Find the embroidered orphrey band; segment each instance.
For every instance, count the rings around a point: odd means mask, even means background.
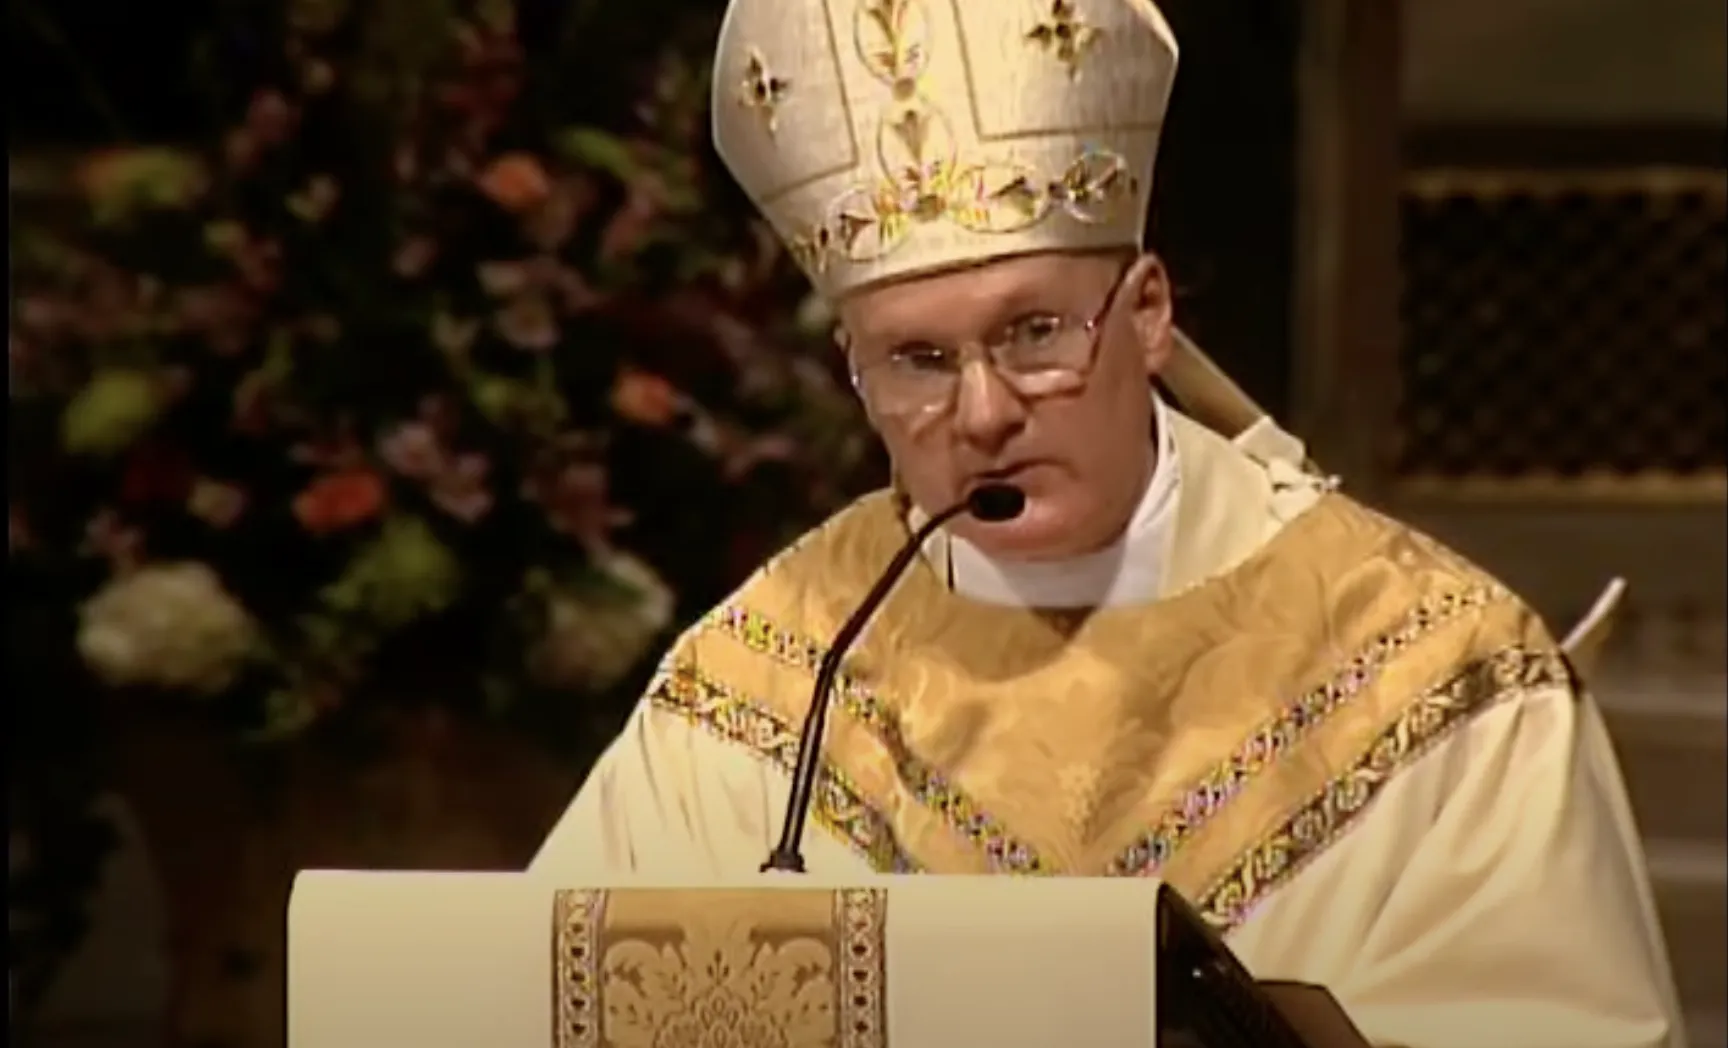
[[[1358,757],[1266,838],[1254,843],[1198,897],[1198,910],[1221,930],[1237,926],[1258,903],[1339,837],[1395,774],[1484,707],[1535,688],[1565,685],[1571,679],[1560,652],[1511,647],[1467,666],[1410,702]],[[1491,601],[1501,592],[1485,585],[1426,601],[1327,680],[1272,718],[1199,782],[1108,870],[1113,876],[1154,874],[1184,840],[1324,718],[1364,689],[1395,658],[1441,625]],[[789,771],[798,733],[764,706],[687,666],[678,666],[652,694],[653,702]],[[834,766],[824,766],[812,816],[880,870],[919,872],[918,861],[900,849],[891,825]],[[758,651],[799,667],[822,651],[739,609],[726,609],[714,623]],[[1003,855],[1006,829],[967,798],[922,796],[958,830],[997,857]],[[839,694],[848,713],[874,729],[889,717],[885,706],[856,681],[843,677]],[[1000,863],[1002,873],[1052,873],[1034,853],[1023,863]],[[922,782],[943,782],[933,770]],[[917,758],[897,753],[903,767]]]
[[[1340,708],[1375,682],[1384,668],[1438,628],[1493,601],[1502,591],[1487,585],[1469,587],[1423,600],[1395,625],[1352,656],[1326,680],[1293,700],[1240,743],[1232,753],[1197,781],[1114,859],[1107,873],[1117,876],[1154,876],[1180,846],[1252,781]],[[852,674],[843,671],[837,684],[838,700],[849,716],[870,729],[894,761],[896,772],[911,794],[987,855],[995,871],[1019,874],[1048,874],[1058,872],[1039,852],[910,749],[888,704]],[[686,666],[673,672],[683,679],[656,690],[665,704],[723,738],[744,743],[788,769],[797,734],[761,706]],[[916,867],[893,840],[890,828],[836,771],[826,772],[815,808],[815,818],[849,842],[879,869],[909,872]],[[758,612],[730,605],[711,615],[709,626],[790,667],[813,673],[825,651],[820,645],[785,630]]]
[[[1200,896],[1199,910],[1216,927],[1228,929],[1240,924],[1261,900],[1320,854],[1370,805],[1399,769],[1408,766],[1473,714],[1513,695],[1546,687],[1567,685],[1572,680],[1564,656],[1556,651],[1532,651],[1515,646],[1473,663],[1405,708],[1342,773],[1331,779],[1319,794],[1292,814],[1276,831],[1247,849],[1237,862]]]
[[[599,1010],[600,962],[598,954],[597,933],[604,900],[603,891],[565,890],[555,894],[553,937],[553,1048],[599,1048],[601,1032],[601,1018]]]

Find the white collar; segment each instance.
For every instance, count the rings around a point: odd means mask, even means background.
[[[1181,472],[1167,409],[1161,398],[1153,394],[1157,452],[1154,468],[1141,500],[1121,538],[1102,550],[1066,560],[1046,562],[1012,562],[990,558],[970,544],[941,530],[924,546],[924,555],[957,593],[982,603],[1013,606],[1052,608],[1096,607],[1150,602],[1162,595],[1176,517]],[[915,527],[928,517],[914,507],[911,522]]]

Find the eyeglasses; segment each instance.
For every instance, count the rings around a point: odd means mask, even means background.
[[[989,338],[951,348],[926,343],[901,346],[882,359],[851,368],[853,386],[875,414],[904,421],[924,422],[951,411],[957,402],[961,376],[968,361],[980,355],[1013,391],[1026,398],[1040,398],[1082,389],[1096,361],[1102,325],[1112,311],[1128,272],[1125,268],[1108,290],[1099,308],[1087,317],[1056,313],[1032,313],[1017,319]]]

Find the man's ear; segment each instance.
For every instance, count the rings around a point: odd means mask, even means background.
[[[1157,255],[1148,252],[1141,255],[1130,267],[1124,278],[1122,292],[1130,307],[1137,340],[1142,348],[1147,374],[1156,375],[1164,368],[1173,351],[1173,294],[1166,267]]]

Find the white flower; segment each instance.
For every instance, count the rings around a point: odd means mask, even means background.
[[[609,550],[596,565],[625,596],[569,592],[554,596],[550,602],[546,632],[530,656],[530,672],[541,684],[552,687],[599,691],[613,686],[638,665],[654,641],[673,619],[675,596],[647,564],[625,554]]]
[[[216,573],[202,562],[149,565],[114,578],[82,606],[77,646],[85,661],[102,680],[113,686],[152,686],[214,695],[232,684],[254,641],[255,626],[247,610],[226,591]]]

